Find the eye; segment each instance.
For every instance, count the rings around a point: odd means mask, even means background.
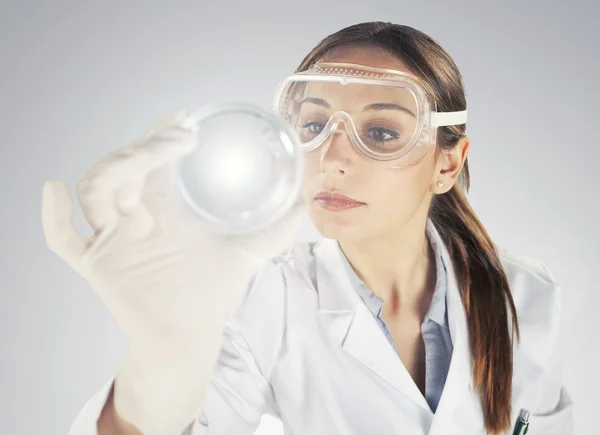
[[[316,122],[312,121],[313,122],[308,122],[300,126],[300,127],[304,129],[308,129],[309,132],[316,135],[320,134],[323,130],[325,126],[325,124],[320,122]]]
[[[400,135],[396,132],[385,128],[375,127],[369,129],[368,132],[371,139],[378,143],[382,143],[386,142],[390,140],[398,139]]]

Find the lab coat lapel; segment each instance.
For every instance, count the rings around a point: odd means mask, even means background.
[[[324,238],[316,249],[316,264],[317,282],[319,297],[319,316],[321,321],[334,341],[342,346],[342,349],[422,407],[430,413],[432,413],[425,399],[407,370],[379,327],[376,320],[364,304],[356,292],[344,268],[337,241]]]

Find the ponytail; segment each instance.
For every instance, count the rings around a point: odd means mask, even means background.
[[[512,340],[510,336],[509,319],[506,312],[507,302],[511,312],[512,330],[519,338],[519,331],[516,310],[509,286],[508,280],[502,268],[496,248],[490,237],[470,206],[460,186],[456,185],[444,195],[437,195],[432,202],[430,216],[449,252],[455,272],[462,302],[466,313],[470,340],[474,387],[479,392],[484,410],[486,430],[491,433],[499,433],[510,426],[513,364]],[[468,168],[466,168],[466,179],[468,185]]]

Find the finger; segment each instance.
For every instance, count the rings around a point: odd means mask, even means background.
[[[142,202],[141,199],[141,193],[144,187],[145,178],[140,176],[136,177],[130,176],[125,178],[117,190],[115,196],[116,208],[118,213],[125,216],[133,214],[136,208],[140,206]]]
[[[110,153],[93,167],[79,184],[78,189],[78,195],[85,217],[95,230],[100,230],[118,218],[119,212],[116,205],[115,197],[117,188],[128,178],[135,180],[134,185],[140,187],[137,191],[140,196],[143,181],[150,172],[159,167],[167,165],[194,149],[197,139],[197,134],[192,130],[179,127],[172,127],[155,133],[145,140]]]
[[[149,184],[150,178],[155,178],[155,188],[169,188],[168,183],[165,183],[165,171],[170,177],[170,170],[166,169],[161,176],[156,176],[159,170],[155,170],[143,177],[129,177],[124,183],[117,193],[117,208],[120,214],[128,216],[133,216],[136,212],[137,208],[141,206],[144,186]],[[173,126],[183,126],[189,129],[196,129],[196,123],[191,121],[195,119],[187,110],[179,109],[171,112],[164,116],[153,124],[148,131],[146,137]],[[132,147],[136,147],[141,141],[131,145]],[[137,219],[144,219],[142,216]]]
[[[151,124],[151,125],[145,133],[134,141],[121,149],[133,148],[144,142],[153,135],[169,128],[175,127],[192,128],[188,125],[187,120],[190,116],[188,112],[184,110],[175,110],[168,113]]]
[[[119,215],[122,219],[123,227],[127,232],[128,236],[134,238],[142,238],[150,234],[155,222],[154,218],[141,199],[144,186],[144,179],[140,177],[128,177],[122,184],[117,191],[116,196],[116,205]]]
[[[164,159],[165,163],[150,169],[147,173],[145,169],[136,174],[134,171],[125,179],[117,189],[116,199],[118,212],[123,215],[132,215],[142,204],[153,209],[164,206],[167,201],[171,202],[176,199],[175,194],[177,186],[177,174],[178,168],[176,159]],[[197,139],[194,133],[189,131],[184,134],[191,135],[188,139],[195,143]],[[178,133],[174,131],[173,141],[181,140],[181,137],[175,137]]]
[[[78,185],[78,196],[86,219],[95,231],[99,231],[112,222],[117,221],[120,212],[115,208],[112,195],[107,192],[102,196],[103,188],[97,189],[90,181],[108,171],[107,166],[109,162],[114,165],[113,169],[118,170],[120,166],[119,160],[135,155],[136,149],[143,145],[148,138],[157,133],[170,127],[183,125],[189,116],[188,112],[184,110],[174,110],[153,123],[144,136],[126,147],[122,148],[111,153],[100,161],[95,166]],[[124,199],[124,207],[134,208],[136,200],[135,196],[130,196]],[[139,180],[133,180],[138,184],[144,184]],[[118,179],[112,178],[117,183]],[[106,190],[111,188],[107,185]],[[105,175],[110,178],[110,174]],[[128,207],[127,202],[131,203]]]
[[[149,136],[167,128],[175,126],[185,126],[185,120],[189,117],[189,113],[185,110],[179,109],[168,113],[153,123],[147,132],[145,136]]]
[[[72,217],[73,207],[68,190],[65,184],[59,181],[46,181],[43,187],[41,220],[46,243],[48,247],[75,270],[81,273],[81,259],[87,248],[87,240],[72,226]]]

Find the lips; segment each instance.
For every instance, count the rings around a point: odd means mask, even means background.
[[[365,204],[345,195],[340,193],[334,192],[320,192],[313,198],[316,200],[328,201],[331,200],[339,201],[343,201],[360,204]]]
[[[319,203],[322,208],[328,211],[335,212],[339,212],[367,205],[364,203],[356,200],[343,194],[336,192],[319,192],[314,198],[317,203]]]

